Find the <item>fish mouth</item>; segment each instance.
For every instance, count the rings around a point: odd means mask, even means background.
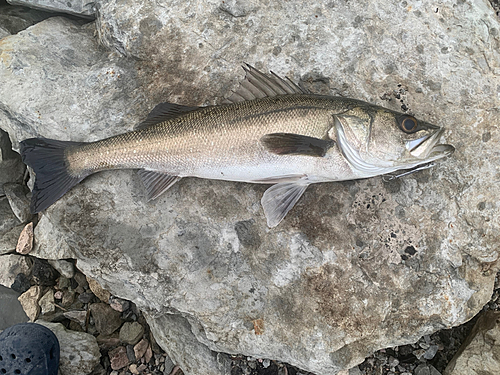
[[[418,159],[430,161],[436,160],[450,155],[455,151],[454,147],[450,145],[444,144],[438,144],[438,140],[439,141],[445,129],[441,128],[432,134],[424,136],[415,140],[409,141],[406,142],[406,147],[410,154],[412,156]]]

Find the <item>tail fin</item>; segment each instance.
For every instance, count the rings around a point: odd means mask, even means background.
[[[30,209],[32,213],[37,213],[47,208],[55,202],[74,186],[84,179],[87,175],[79,176],[74,176],[69,172],[65,156],[65,149],[71,146],[75,146],[82,145],[83,143],[63,141],[39,138],[32,138],[20,142],[21,155],[24,163],[31,167],[36,175],[34,187],[32,193],[32,199]]]

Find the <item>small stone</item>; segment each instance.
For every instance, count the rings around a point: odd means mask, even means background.
[[[10,288],[15,281],[18,274],[22,273],[26,275],[30,274],[30,267],[28,263],[27,258],[21,255],[15,254],[10,254],[6,255],[0,255],[0,285]]]
[[[138,366],[137,370],[140,372],[142,372],[147,369],[147,366],[144,364],[142,364]]]
[[[113,371],[109,374],[112,375],[119,375],[119,372],[117,371]]]
[[[118,334],[114,334],[110,336],[98,335],[97,337],[97,341],[99,345],[100,348],[105,349],[110,349],[119,345],[120,344],[120,340],[119,339]]]
[[[20,236],[24,228],[24,225],[18,225],[8,231],[0,236],[0,255],[9,253],[15,251]]]
[[[54,298],[57,300],[61,300],[63,296],[64,293],[60,290],[56,291],[54,294]]]
[[[430,346],[426,351],[423,356],[426,360],[430,360],[434,358],[437,353],[438,349],[438,345],[430,345]]]
[[[135,362],[136,361],[134,349],[133,345],[127,345],[126,348],[128,357],[131,362]]]
[[[120,330],[120,340],[124,343],[134,345],[138,343],[140,339],[141,340],[144,333],[144,327],[140,323],[136,322],[125,322]]]
[[[80,286],[84,289],[88,289],[89,287],[86,276],[84,275],[80,272],[75,272],[75,274],[73,277],[73,278],[77,283]]]
[[[4,183],[3,188],[4,192],[7,197],[10,206],[13,212],[19,220],[20,222],[24,223],[28,221],[31,217],[30,206],[30,202],[26,196],[26,192],[24,186],[18,183]]]
[[[10,288],[21,294],[25,292],[31,287],[30,282],[30,281],[26,276],[24,273],[21,273],[17,274],[13,283]]]
[[[68,311],[63,314],[66,318],[72,321],[79,323],[82,327],[85,326],[87,317],[87,311],[83,310],[74,310],[72,311]]]
[[[111,296],[111,294],[106,290],[95,280],[89,277],[87,277],[87,281],[91,291],[103,302],[108,303]]]
[[[415,368],[414,373],[416,375],[441,375],[439,371],[436,368],[429,364],[421,364]]]
[[[121,299],[116,297],[112,297],[109,299],[109,303],[112,308],[117,311],[122,312],[123,312],[129,309],[130,307],[130,302],[126,300]]]
[[[127,356],[126,349],[125,347],[121,346],[120,346],[115,349],[109,352],[109,356],[111,364],[111,368],[114,370],[118,370],[124,367],[129,365],[129,360]]]
[[[55,311],[54,291],[51,289],[41,297],[38,303],[41,308],[41,312],[43,316],[44,315]]]
[[[122,313],[122,319],[125,321],[135,321],[137,320],[137,316],[134,314],[132,310],[127,310]]]
[[[120,328],[121,324],[120,313],[114,310],[108,305],[104,303],[96,303],[90,305],[90,310],[92,314],[95,324],[95,326],[98,332],[104,335],[110,335],[119,328]]]
[[[32,272],[33,278],[38,285],[45,286],[54,286],[59,276],[58,272],[45,260],[37,258],[33,258],[34,263]]]
[[[76,292],[69,290],[65,291],[64,290],[61,303],[63,307],[67,307],[74,303],[75,293]]]
[[[145,362],[148,363],[151,361],[153,354],[152,350],[150,345],[149,345],[144,355]]]
[[[73,277],[74,277],[75,273],[74,264],[71,262],[64,260],[48,260],[49,264],[55,269],[63,276],[69,279]]]
[[[270,360],[268,359],[264,359],[262,363],[262,364],[264,368],[268,368],[270,365]]]
[[[137,343],[134,347],[134,351],[136,359],[138,360],[142,358],[146,352],[148,347],[149,347],[149,344],[148,340],[144,339],[143,339]]]
[[[129,367],[129,371],[133,374],[134,374],[138,375],[139,373],[138,368],[137,370],[137,365],[135,364],[131,364]]]
[[[78,296],[78,300],[83,303],[86,304],[87,304],[96,296],[92,293],[90,292],[87,292],[83,293]]]
[[[20,235],[16,246],[16,252],[20,254],[26,255],[26,254],[30,253],[33,248],[33,235],[34,237],[33,228],[33,223],[31,222],[25,226]]]
[[[41,296],[42,290],[41,286],[36,285],[32,287],[27,291],[20,296],[18,298],[25,312],[28,317],[32,322],[36,320],[40,312],[40,307],[38,303]]]
[[[71,285],[71,280],[68,278],[62,275],[61,275],[58,280],[57,283],[56,288],[60,290],[69,288]]]

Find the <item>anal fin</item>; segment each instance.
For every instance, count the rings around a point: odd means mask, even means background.
[[[265,191],[261,201],[267,221],[268,226],[271,228],[276,227],[283,219],[286,215],[294,206],[306,190],[310,183],[305,177],[295,182],[286,182],[275,184]]]
[[[183,177],[168,175],[170,174],[153,171],[143,170],[139,170],[138,173],[145,187],[147,192],[148,200],[152,200],[155,199],[167,190],[179,180]]]

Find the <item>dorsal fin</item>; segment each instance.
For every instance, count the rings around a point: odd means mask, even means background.
[[[249,64],[247,64],[242,67],[246,73],[245,77],[236,91],[226,100],[231,103],[235,103],[250,100],[267,97],[271,97],[279,95],[294,94],[304,94],[308,92],[297,85],[287,78],[286,80],[281,78],[273,72],[269,75],[264,74]]]
[[[166,103],[161,103],[155,106],[153,110],[149,114],[145,121],[138,124],[134,129],[139,129],[147,127],[179,116],[186,113],[199,109],[201,107],[186,106],[172,103],[164,102]]]

